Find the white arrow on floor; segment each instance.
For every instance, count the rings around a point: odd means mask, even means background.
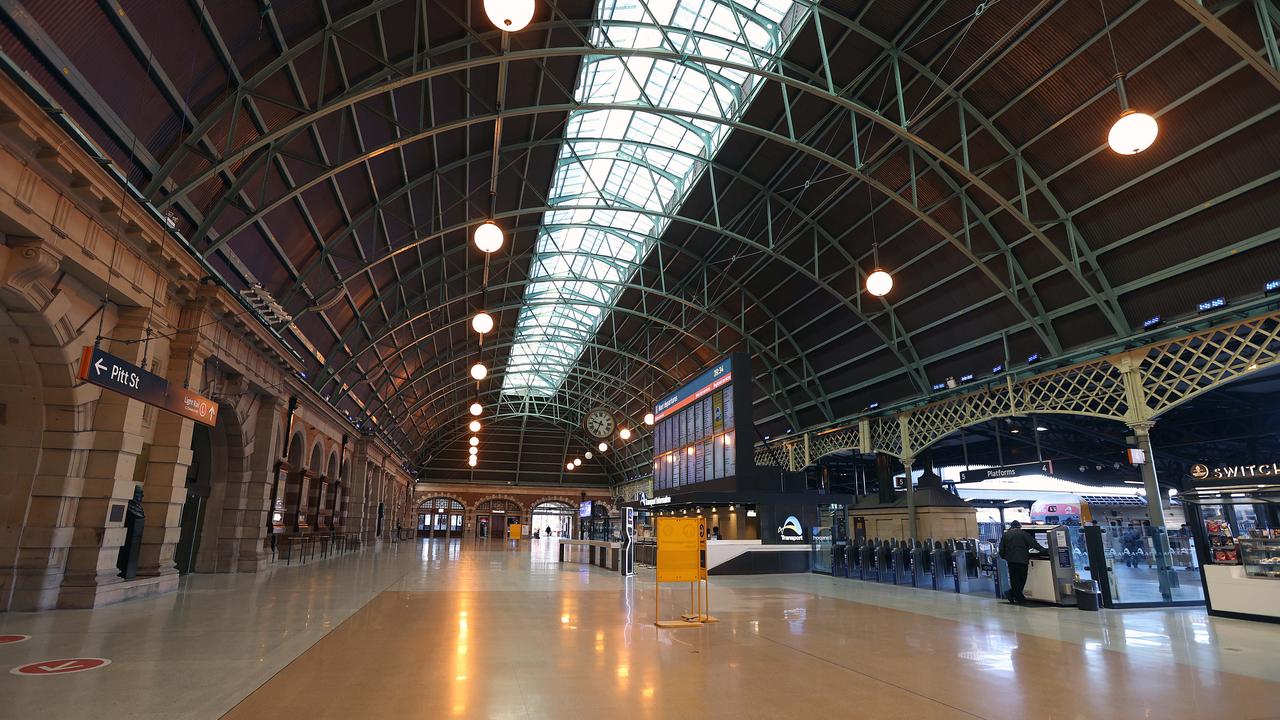
[[[74,660],[70,660],[54,665],[40,665],[36,668],[46,672],[53,672],[64,671],[76,668],[80,665],[80,661]]]

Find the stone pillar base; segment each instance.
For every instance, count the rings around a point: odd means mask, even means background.
[[[63,575],[62,569],[39,571],[19,568],[16,572],[11,574],[0,582],[0,603],[5,599],[10,599],[8,608],[0,608],[12,611],[36,611],[53,609],[57,607]],[[13,588],[11,598],[9,591]]]
[[[151,577],[138,577],[107,585],[87,586],[63,586],[56,606],[61,609],[91,609],[130,600],[161,595],[176,591],[180,576],[175,572]]]

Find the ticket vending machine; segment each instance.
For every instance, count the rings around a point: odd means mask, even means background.
[[[1066,525],[1027,524],[1022,526],[1022,530],[1031,534],[1048,552],[1032,554],[1029,564],[1027,583],[1023,594],[1030,600],[1067,606],[1076,604],[1073,587],[1077,574],[1071,544],[1071,534]]]

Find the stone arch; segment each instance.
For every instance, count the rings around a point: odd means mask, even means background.
[[[212,461],[209,474],[210,484],[207,509],[204,513],[200,541],[196,555],[195,570],[199,572],[234,572],[238,571],[242,540],[240,531],[241,520],[233,510],[242,505],[238,500],[249,480],[250,462],[253,451],[253,439],[246,431],[246,419],[250,417],[258,398],[253,393],[244,393],[234,398],[220,397],[217,424],[211,429],[212,449]]]
[[[8,236],[0,246],[0,403],[3,407],[0,457],[4,457],[4,471],[0,473],[0,610],[40,610],[58,607],[90,607],[123,599],[125,586],[138,584],[117,578],[114,558],[125,536],[120,521],[109,521],[110,508],[128,503],[141,448],[142,405],[77,381],[82,348],[93,345],[102,327],[104,349],[139,365],[143,360],[141,343],[148,317],[144,309],[106,305],[58,269],[61,257],[38,240]],[[120,447],[109,452],[77,437],[99,431],[120,434]],[[114,494],[84,503],[82,488],[91,484]],[[162,582],[142,594],[164,591]]]
[[[469,513],[474,513],[479,509],[481,505],[489,501],[496,500],[505,500],[515,504],[519,508],[522,513],[527,512],[528,508],[515,496],[510,494],[490,494],[481,498],[471,505],[468,509]]]
[[[324,467],[323,463],[324,451],[324,442],[323,437],[316,433],[316,437],[313,443],[305,468],[313,474],[318,475],[322,474]]]
[[[293,434],[289,442],[287,459],[292,469],[297,470],[302,468],[304,460],[304,455],[305,439],[304,432],[300,429],[295,429]]]

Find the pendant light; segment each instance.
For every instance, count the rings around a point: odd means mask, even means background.
[[[584,458],[588,460],[590,460],[593,456],[592,452],[588,450],[584,454]]]
[[[470,405],[469,411],[472,416],[478,416],[482,414],[483,410],[483,406],[479,402],[475,402]]]
[[[570,471],[574,469],[574,466],[572,462],[568,462],[566,465],[566,469]]]
[[[597,447],[598,451],[602,453],[606,452],[608,448],[607,443],[603,442],[600,442]]]
[[[468,466],[474,467],[478,464],[477,456],[473,455],[468,458]]]
[[[478,447],[479,443],[478,437],[474,436],[469,438],[469,443],[471,447]]]
[[[1114,122],[1108,134],[1108,144],[1112,151],[1122,155],[1132,155],[1144,151],[1154,143],[1159,131],[1158,123],[1151,115],[1134,110],[1129,107],[1122,74],[1117,74],[1116,79],[1117,92],[1121,102],[1122,112],[1118,119]]]
[[[470,455],[474,456],[478,454],[478,448],[476,447],[470,447],[469,450],[469,455]]]
[[[619,430],[619,435],[620,439],[624,440],[629,440],[631,436],[631,431],[627,428],[624,427]]]
[[[481,363],[477,363],[470,367],[470,375],[477,381],[483,380],[487,375],[487,368]]]
[[[483,252],[488,253],[495,252],[502,247],[504,240],[503,232],[491,219],[478,226],[474,232],[474,241],[477,248]]]
[[[479,432],[481,428],[481,423],[477,420],[472,420],[469,424],[469,430],[474,433]]]
[[[655,420],[653,413],[646,413],[643,419],[644,424],[652,426]]]
[[[1121,107],[1121,114],[1112,125],[1108,133],[1107,142],[1113,152],[1123,155],[1133,155],[1148,149],[1154,142],[1159,132],[1159,126],[1155,118],[1148,114],[1132,109],[1129,104],[1124,83],[1125,75],[1120,71],[1114,43],[1110,35],[1110,28],[1105,6],[1105,0],[1098,1],[1113,62],[1115,84]]]
[[[866,283],[866,288],[869,294],[878,297],[883,297],[892,289],[893,283],[893,279],[891,275],[880,268],[878,258],[878,241],[873,244],[873,264],[876,268],[867,276]]]
[[[574,467],[578,467],[582,464],[582,460],[579,458],[575,458],[572,463]]]
[[[472,317],[472,326],[474,330],[482,335],[491,331],[494,326],[494,321],[491,315],[485,312],[480,312]]]
[[[509,32],[516,32],[527,26],[531,20],[535,9],[535,0],[484,0],[484,9],[489,19],[498,29]]]

